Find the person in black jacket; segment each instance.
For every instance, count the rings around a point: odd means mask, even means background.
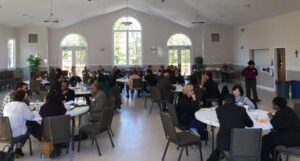
[[[147,84],[148,85],[152,87],[156,85],[157,84],[157,80],[156,75],[153,74],[152,70],[148,69],[146,70],[146,74],[144,78],[146,80]]]
[[[62,82],[62,90],[63,100],[67,102],[72,101],[76,100],[75,99],[75,94],[74,90],[70,89],[69,88],[69,82],[65,80]]]
[[[248,115],[245,109],[245,108],[236,105],[235,103],[235,99],[234,95],[230,94],[225,97],[225,98],[222,106],[218,107],[216,110],[217,116],[220,124],[220,128],[217,137],[217,146],[215,150],[211,155],[208,160],[209,161],[218,161],[220,156],[220,151],[228,151],[230,150],[231,130],[235,128],[239,128],[252,127],[253,123],[251,119]]]
[[[175,74],[172,76],[171,81],[172,84],[179,84],[184,85],[185,83],[183,76],[181,74],[179,69],[175,69],[175,73],[174,71]]]
[[[171,90],[175,90],[176,89],[175,85],[174,87],[170,81],[170,74],[167,72],[165,72],[164,75],[164,77],[160,78],[158,82],[158,86],[160,90],[162,99],[167,101],[168,102],[172,103],[173,101],[173,96],[171,92]]]
[[[204,85],[205,90],[203,94],[203,99],[202,97],[204,104],[204,106],[211,106],[211,103],[206,101],[208,100],[206,99],[212,99],[210,98],[217,99],[215,98],[220,99],[221,99],[221,95],[219,90],[217,82],[214,81],[212,77],[212,73],[210,72],[206,72],[200,77],[205,77],[207,80]]]
[[[204,139],[206,138],[206,134],[205,130],[207,125],[199,121],[195,118],[195,112],[199,110],[200,109],[200,105],[199,102],[196,101],[196,96],[193,89],[193,85],[185,85],[183,88],[183,94],[179,99],[178,103],[176,107],[177,114],[179,122],[181,125],[182,126],[193,130],[195,129],[198,134],[200,134],[202,139]]]
[[[269,114],[270,121],[273,127],[273,130],[268,134],[263,137],[262,142],[262,149],[261,160],[264,161],[271,161],[275,158],[271,158],[272,155],[274,151],[274,148],[278,145],[282,145],[290,147],[295,146],[300,146],[300,122],[297,116],[293,110],[289,107],[287,105],[287,101],[283,98],[279,97],[275,97],[272,102],[272,108],[276,111],[275,115],[274,115],[270,113]]]

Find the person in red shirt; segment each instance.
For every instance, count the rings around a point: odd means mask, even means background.
[[[252,98],[251,95],[251,89],[252,91],[253,97],[253,101],[258,102],[262,101],[258,98],[257,91],[257,85],[256,78],[258,74],[258,72],[256,68],[255,69],[255,64],[253,60],[250,60],[248,63],[248,67],[244,68],[242,74],[245,78],[246,92],[246,94],[248,98]]]

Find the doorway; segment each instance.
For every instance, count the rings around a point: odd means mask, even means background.
[[[82,48],[78,48],[70,47],[68,48],[64,48],[62,51],[62,70],[72,71],[71,70],[71,69],[74,65],[76,68],[76,73],[78,76],[82,76],[82,72],[84,68],[85,65],[86,67],[86,49]]]
[[[286,81],[286,65],[285,52],[285,48],[277,48],[276,50],[277,68],[277,75],[278,81]]]
[[[181,74],[184,75],[191,75],[191,47],[185,47],[180,46],[176,47],[170,47],[168,51],[169,54],[168,59],[168,65],[172,65],[176,66],[181,69]]]

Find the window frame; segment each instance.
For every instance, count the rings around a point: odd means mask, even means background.
[[[114,22],[112,32],[112,39],[113,37],[112,44],[113,58],[112,63],[114,66],[123,67],[139,66],[143,65],[143,28],[140,22],[135,17],[129,16],[124,16],[120,18],[119,18]],[[140,64],[129,64],[129,33],[132,32],[140,33],[141,37],[141,42],[140,40],[141,46]],[[117,32],[121,32],[121,33],[125,32],[126,34],[126,64],[115,64],[115,33]],[[141,29],[142,30],[115,30],[115,26],[118,21],[124,18],[132,18],[140,25]]]
[[[10,69],[16,69],[16,38],[8,38],[7,43],[7,61],[8,59],[7,68]],[[10,41],[13,41],[13,64],[11,67],[10,60],[10,50],[11,50],[10,46],[9,42],[10,44]]]

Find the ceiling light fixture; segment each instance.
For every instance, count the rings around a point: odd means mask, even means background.
[[[50,12],[49,16],[47,20],[44,20],[45,23],[59,23],[60,22],[56,16],[54,15],[53,10],[53,4],[52,0],[50,0]]]
[[[126,4],[126,21],[120,22],[125,26],[129,26],[133,23],[129,21],[128,18],[129,14],[128,16],[128,9],[129,11],[128,4],[128,0],[125,0]]]
[[[201,20],[200,13],[200,7],[199,9],[200,4],[200,0],[198,0],[197,3],[197,9],[198,13],[195,17],[193,22],[192,20],[192,24],[194,25],[201,24],[205,24],[205,22]]]

